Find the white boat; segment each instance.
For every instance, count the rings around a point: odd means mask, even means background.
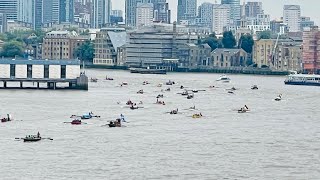
[[[231,79],[225,75],[221,75],[216,81],[218,81],[222,82],[227,83],[231,81]]]
[[[278,95],[275,99],[275,101],[281,101],[282,99],[282,94]]]
[[[320,86],[320,75],[300,74],[290,74],[292,75],[288,75],[286,80],[283,82],[287,85],[297,85],[314,86]]]

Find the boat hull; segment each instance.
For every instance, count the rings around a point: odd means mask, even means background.
[[[24,142],[34,142],[39,141],[42,139],[40,138],[24,138],[24,140],[23,138]]]
[[[320,86],[320,83],[314,82],[300,82],[294,81],[296,82],[290,81],[285,81],[284,83],[287,85],[296,85],[311,86]]]

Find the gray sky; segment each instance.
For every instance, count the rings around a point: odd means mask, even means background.
[[[263,7],[266,13],[270,14],[272,19],[276,19],[275,18],[279,19],[282,15],[282,9],[284,4],[294,4],[301,5],[302,13],[303,16],[310,16],[316,23],[318,26],[320,23],[320,15],[318,11],[318,9],[320,6],[320,1],[318,0],[246,0],[249,1],[259,1],[263,2]],[[177,0],[167,0],[167,2],[169,2],[170,9],[172,10],[172,20],[175,20],[176,18]],[[125,4],[125,0],[112,0],[113,9],[120,9],[124,11]],[[214,4],[215,0],[198,0],[198,5],[199,5],[204,2],[210,2]],[[217,0],[218,4],[221,0]]]

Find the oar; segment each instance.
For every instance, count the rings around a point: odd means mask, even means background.
[[[52,138],[40,138],[43,139],[54,140]]]

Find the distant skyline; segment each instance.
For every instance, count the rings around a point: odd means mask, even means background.
[[[282,18],[283,10],[283,5],[287,4],[291,4],[300,5],[302,10],[302,16],[309,16],[318,26],[320,23],[320,15],[317,8],[315,7],[320,7],[320,1],[312,0],[304,0],[303,2],[300,0],[246,0],[246,2],[251,1],[258,1],[263,2],[263,8],[265,11],[265,13],[270,14],[272,19],[280,19],[281,16]],[[167,0],[167,2],[169,2],[170,9],[172,10],[172,22],[176,20],[177,12],[177,4],[178,0]],[[124,13],[125,11],[125,0],[112,0],[112,8],[114,9],[118,9],[123,10]],[[198,0],[198,5],[199,5],[205,2],[215,3],[216,0],[202,0]],[[222,0],[217,0],[219,4]],[[245,0],[240,0],[242,4]]]

